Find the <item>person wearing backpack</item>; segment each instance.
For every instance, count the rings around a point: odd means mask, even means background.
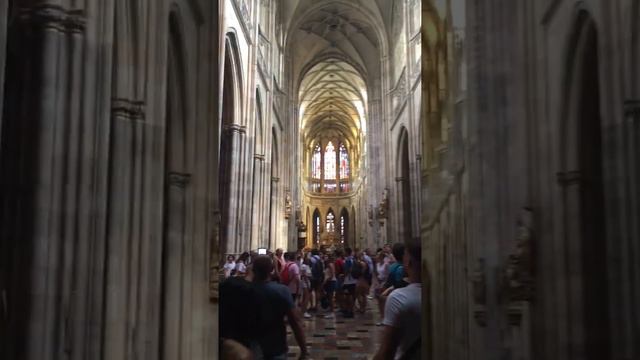
[[[367,296],[369,292],[370,286],[369,280],[371,277],[371,272],[367,263],[364,257],[364,252],[358,251],[355,258],[355,263],[352,272],[357,281],[356,286],[356,298],[358,306],[358,312],[364,314],[366,310],[367,304]]]
[[[421,300],[422,290],[422,247],[419,239],[414,239],[403,249],[404,253],[401,257],[408,276],[408,284],[401,288],[394,290],[389,296],[385,306],[383,323],[384,327],[379,348],[373,360],[384,360],[388,359],[403,360],[421,360],[421,318],[422,304]],[[398,260],[398,256],[394,254]]]
[[[312,254],[311,259],[311,292],[316,295],[312,297],[312,305],[310,310],[314,310],[318,311],[318,306],[320,303],[322,292],[322,287],[324,280],[324,264],[320,256],[318,249],[313,249],[311,253]]]
[[[295,263],[295,257],[294,253],[290,252],[285,252],[284,257],[285,263],[280,274],[280,282],[284,285],[288,287],[292,296],[293,303],[296,305],[301,286],[300,285],[300,270],[299,266]]]
[[[343,308],[342,313],[345,318],[353,318],[354,314],[353,312],[355,300],[355,291],[357,280],[362,274],[362,269],[356,262],[352,254],[352,249],[347,247],[345,250],[346,255],[344,265],[344,271],[345,275],[342,287],[343,297]]]
[[[389,269],[387,280],[381,290],[381,296],[379,297],[380,307],[384,309],[386,300],[390,293],[396,289],[405,287],[408,283],[404,280],[405,276],[405,270],[403,266],[403,260],[405,249],[405,245],[402,243],[395,243],[392,248],[392,254],[395,261],[390,264],[388,269]],[[383,325],[379,321],[376,325]]]

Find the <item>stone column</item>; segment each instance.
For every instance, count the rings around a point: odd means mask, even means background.
[[[136,148],[136,122],[144,117],[143,106],[142,102],[123,99],[113,99],[112,112],[113,122],[111,135],[113,140],[112,145],[111,161],[113,165],[109,193],[110,212],[109,217],[107,247],[107,263],[105,304],[106,308],[105,323],[104,358],[111,360],[128,358],[128,343],[131,337],[127,335],[131,330],[128,320],[129,316],[129,300],[130,292],[129,283],[131,264],[132,238],[134,212],[131,199],[135,197],[135,190],[132,186],[135,176],[135,160],[132,155]]]
[[[164,248],[163,264],[164,276],[163,293],[164,301],[162,311],[162,349],[163,359],[180,359],[183,351],[181,341],[184,337],[182,324],[183,302],[183,252],[185,248],[186,215],[187,211],[186,194],[190,185],[191,175],[173,172],[168,174],[167,182],[168,192],[165,201],[167,225],[163,244]]]
[[[228,212],[227,219],[227,224],[223,224],[227,229],[227,253],[237,253],[242,249],[238,240],[239,216],[239,212],[240,206],[239,202],[240,198],[240,176],[241,158],[242,135],[245,133],[245,127],[237,124],[233,124],[225,128],[226,136],[230,136],[231,146],[231,154],[226,154],[230,159],[230,177],[228,193],[224,195],[229,197],[229,208],[221,211]],[[220,155],[225,157],[225,154]]]
[[[250,249],[254,250],[261,246],[260,245],[262,240],[262,232],[261,234],[263,211],[264,213],[263,204],[263,198],[264,186],[262,186],[264,171],[264,164],[265,156],[260,154],[254,154],[254,167],[252,193],[252,209],[251,240]]]
[[[69,277],[76,265],[73,261],[75,240],[74,235],[64,231],[70,223],[75,223],[77,199],[74,188],[67,187],[68,183],[77,184],[77,169],[69,167],[69,162],[78,156],[78,143],[69,143],[71,133],[79,131],[79,96],[81,84],[78,77],[67,72],[79,69],[84,18],[84,13],[42,2],[31,7],[21,9],[16,25],[16,38],[20,43],[19,62],[12,71],[19,87],[12,89],[15,103],[10,106],[15,107],[3,121],[11,124],[13,151],[12,168],[3,166],[3,170],[12,172],[9,184],[19,184],[20,188],[10,189],[7,193],[18,190],[13,223],[15,234],[7,234],[10,240],[21,241],[16,245],[16,263],[19,267],[29,263],[28,268],[14,269],[30,280],[10,289],[11,294],[9,308],[17,325],[9,336],[15,337],[12,348],[18,351],[12,355],[27,359],[51,359],[61,357],[64,350],[68,352],[73,334],[70,328],[65,333],[65,321],[72,321],[74,310],[70,305],[71,284]],[[69,174],[75,178],[66,179]]]
[[[271,230],[269,236],[269,244],[268,248],[274,251],[278,245],[278,232],[279,216],[278,195],[278,187],[280,178],[275,177],[271,177],[271,198],[270,209],[271,219],[269,219],[271,226]]]

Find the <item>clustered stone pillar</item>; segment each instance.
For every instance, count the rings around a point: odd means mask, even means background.
[[[232,248],[226,250],[229,253],[238,253],[244,250],[243,245],[238,236],[239,220],[237,215],[240,207],[239,199],[240,189],[240,164],[235,163],[240,157],[240,150],[242,147],[242,136],[246,132],[244,127],[236,124],[232,124],[225,129],[226,135],[230,137],[231,147],[230,146],[231,153],[222,156],[228,156],[231,164],[230,169],[230,176],[228,194],[222,194],[229,198],[229,208],[223,210],[228,212],[227,223],[222,225],[227,227],[226,237],[227,244],[232,244]]]
[[[86,295],[86,263],[82,257],[87,248],[76,244],[76,222],[85,215],[79,213],[78,183],[83,169],[76,166],[81,155],[80,130],[80,96],[82,92],[81,72],[85,23],[84,12],[47,2],[17,9],[18,15],[12,19],[12,28],[9,34],[12,54],[11,67],[7,80],[11,86],[4,86],[12,101],[4,104],[3,131],[8,131],[12,136],[3,136],[2,184],[6,184],[1,227],[3,235],[15,247],[10,250],[14,255],[6,265],[13,273],[29,277],[28,287],[17,283],[8,284],[7,289],[2,289],[3,305],[7,314],[7,323],[13,325],[0,342],[1,347],[26,359],[52,359],[77,349],[75,341],[84,341],[85,333],[66,331],[64,327],[82,320],[85,315],[82,295]],[[27,339],[40,339],[39,346],[32,346]]]

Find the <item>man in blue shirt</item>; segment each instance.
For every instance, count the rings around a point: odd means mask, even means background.
[[[257,256],[253,263],[254,284],[257,294],[257,301],[260,305],[260,318],[256,325],[258,333],[258,340],[265,360],[286,360],[288,351],[286,327],[284,319],[286,317],[301,351],[300,359],[306,359],[308,355],[303,327],[296,307],[292,299],[291,293],[288,287],[271,280],[270,275],[273,270],[273,263],[268,256]]]

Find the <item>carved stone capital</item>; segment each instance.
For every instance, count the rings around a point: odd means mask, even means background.
[[[231,133],[245,134],[246,132],[246,127],[242,125],[236,124],[232,124],[228,125],[225,125],[224,127],[224,131]]]
[[[271,180],[272,182],[277,183],[279,182],[280,178],[278,177],[272,177]]]
[[[54,4],[41,3],[28,8],[24,8],[20,10],[20,17],[21,21],[32,26],[37,26],[46,29],[52,29],[63,32],[68,32],[79,33],[84,32],[86,25],[86,16],[83,10],[76,9],[68,10],[61,6]]]
[[[509,306],[507,310],[507,316],[509,324],[509,325],[517,327],[521,326],[522,322],[523,314],[523,310],[524,312],[523,306],[515,304],[510,306]]]
[[[624,110],[625,116],[629,117],[633,117],[638,121],[640,121],[640,100],[626,100],[624,103]]]
[[[190,183],[191,179],[191,175],[189,174],[184,173],[170,172],[168,175],[168,182],[170,186],[176,186],[174,187],[184,188]]]
[[[74,33],[83,33],[86,28],[86,24],[87,20],[83,10],[72,10],[67,13],[67,18],[65,24],[65,28],[67,32]]]
[[[264,162],[265,160],[265,155],[263,154],[254,154],[254,158],[255,160]]]
[[[558,184],[564,187],[572,185],[579,184],[582,180],[582,176],[580,171],[576,170],[572,171],[564,172],[560,172],[556,173]]]
[[[474,318],[477,324],[482,327],[486,327],[487,325],[487,312],[485,307],[483,306],[479,306],[474,309]]]
[[[144,101],[138,101],[134,100],[119,98],[113,98],[112,101],[112,114],[117,117],[121,117],[126,118],[132,120],[140,120],[144,119]]]
[[[64,29],[64,24],[66,19],[67,13],[65,9],[58,5],[41,3],[43,4],[38,4],[30,8],[24,8],[20,10],[20,19],[27,24],[40,26],[46,29],[53,29],[61,31]]]

